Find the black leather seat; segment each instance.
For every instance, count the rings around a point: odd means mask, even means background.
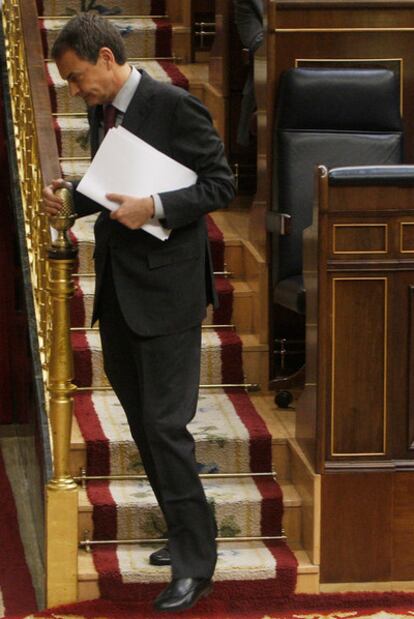
[[[341,166],[388,165],[401,163],[403,155],[403,140],[398,81],[392,71],[380,68],[362,69],[297,68],[286,71],[280,80],[275,121],[272,211],[268,215],[268,228],[272,235],[272,283],[274,307],[274,320],[276,324],[282,307],[303,317],[305,310],[305,292],[302,275],[302,231],[311,224],[314,196],[314,174],[315,166],[322,164],[329,168]],[[288,234],[284,233],[283,228],[288,228]],[[278,388],[277,381],[272,385]]]

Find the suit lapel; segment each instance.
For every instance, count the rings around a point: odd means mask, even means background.
[[[132,99],[127,109],[122,122],[122,126],[133,133],[138,134],[140,128],[145,121],[152,108],[151,103],[152,99],[155,94],[155,85],[156,83],[145,71],[141,71],[141,79]]]

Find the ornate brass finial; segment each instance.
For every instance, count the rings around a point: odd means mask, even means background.
[[[59,252],[65,252],[72,248],[72,244],[66,232],[72,227],[76,217],[74,210],[72,191],[67,187],[60,187],[54,193],[61,198],[63,202],[63,206],[58,215],[50,219],[50,222],[54,229],[58,232],[58,236],[52,243],[53,250]]]

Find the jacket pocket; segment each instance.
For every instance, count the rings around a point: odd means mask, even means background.
[[[168,247],[149,253],[147,257],[148,263],[150,269],[159,268],[164,266],[171,265],[188,260],[194,260],[200,258],[200,250],[197,246],[189,245],[182,245],[184,246]]]

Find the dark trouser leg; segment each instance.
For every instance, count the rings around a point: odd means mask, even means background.
[[[140,413],[141,409],[140,397],[139,380],[135,366],[133,351],[131,347],[131,332],[126,324],[119,307],[110,269],[107,271],[101,296],[99,325],[102,343],[104,362],[104,368],[108,378],[126,414],[133,439],[139,450],[142,463],[160,507],[164,513],[155,465],[140,421],[141,417]]]
[[[173,577],[210,578],[213,572],[216,560],[215,525],[198,475],[194,453],[194,441],[186,427],[195,414],[199,382],[201,326],[176,334],[147,338],[138,337],[126,325],[116,300],[116,294],[113,285],[106,286],[101,301],[100,324],[104,353],[105,369],[127,415],[132,434],[140,450],[145,469],[167,521]]]

